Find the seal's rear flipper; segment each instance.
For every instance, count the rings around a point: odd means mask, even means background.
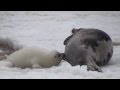
[[[113,45],[116,46],[120,46],[120,42],[117,42],[113,41]]]
[[[14,64],[12,62],[8,62],[10,63],[7,65],[7,67],[12,68],[14,67]]]

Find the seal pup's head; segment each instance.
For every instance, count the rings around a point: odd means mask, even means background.
[[[50,60],[53,60],[54,64],[55,62],[57,66],[61,61],[62,59],[63,61],[64,54],[59,52],[55,50],[53,50],[49,53],[49,57],[52,59]]]

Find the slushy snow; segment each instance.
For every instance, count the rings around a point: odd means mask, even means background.
[[[41,47],[52,50],[54,49],[57,50],[62,53],[64,52],[65,46],[63,45],[63,41],[71,34],[71,30],[74,28],[95,28],[100,29],[108,33],[111,37],[114,42],[120,42],[120,12],[118,11],[66,11],[16,11],[0,11],[0,37],[6,38],[7,37],[11,39],[16,43],[23,46],[24,47],[34,46],[35,47]],[[87,67],[85,66],[77,66],[73,67],[68,63],[66,61],[62,61],[59,66],[53,66],[52,68],[44,69],[28,69],[30,68],[22,69],[18,68],[14,67],[15,68],[9,68],[10,63],[6,61],[0,61],[0,78],[3,79],[103,79],[120,79],[120,57],[119,53],[120,51],[120,47],[119,45],[114,47],[114,53],[112,58],[110,62],[106,66],[102,67],[103,73],[101,73],[94,71],[87,71]]]

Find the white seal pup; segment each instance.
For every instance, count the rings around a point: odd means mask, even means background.
[[[82,28],[79,29],[73,29],[72,31],[72,35],[67,38],[64,42],[65,48],[65,53],[64,60],[68,62],[73,66],[80,65],[87,65],[88,70],[97,71],[102,72],[101,68],[99,67],[105,65],[108,63],[111,58],[113,54],[113,44],[111,39],[109,35],[103,31],[98,29]]]
[[[46,49],[41,48],[37,47],[26,47],[28,48],[24,48],[13,53],[9,56],[8,56],[6,60],[11,62],[12,63],[14,67],[25,68],[48,68],[50,67],[59,65],[59,64],[63,58],[63,54],[58,52],[59,51],[53,50],[54,51],[49,51]]]

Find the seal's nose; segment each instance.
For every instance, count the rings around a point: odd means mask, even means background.
[[[61,56],[64,61],[65,58],[65,54],[64,53],[60,53]]]

